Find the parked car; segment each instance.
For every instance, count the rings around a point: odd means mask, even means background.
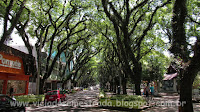
[[[59,102],[60,101],[64,101],[66,98],[65,91],[55,90],[51,90],[53,91],[48,91],[45,96],[45,101],[55,101]]]
[[[0,112],[25,112],[25,108],[22,104],[21,106],[17,105],[18,104],[16,103],[11,103],[13,102],[17,102],[17,101],[13,99],[6,95],[2,94],[0,94]],[[12,105],[12,104],[16,104],[16,105]]]

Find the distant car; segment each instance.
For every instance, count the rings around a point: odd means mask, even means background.
[[[83,87],[79,87],[79,90],[82,91],[83,91],[84,88]]]
[[[87,89],[91,91],[94,90],[93,86],[91,86]]]
[[[16,104],[18,103],[13,103],[11,102],[16,102],[18,101],[14,100],[8,96],[3,94],[0,94],[0,112],[25,112],[25,108],[22,104],[21,106],[17,105],[13,105],[11,104]]]
[[[51,91],[48,91],[45,96],[45,101],[55,101],[59,102],[60,101],[64,101],[66,98],[65,91],[55,90]]]
[[[76,91],[80,91],[79,87],[74,87],[75,92]]]

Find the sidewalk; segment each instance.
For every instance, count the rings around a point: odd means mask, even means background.
[[[153,99],[148,101],[149,103],[149,105],[144,105],[142,108],[141,106],[142,111],[140,112],[178,112],[178,105],[180,105],[179,98],[179,94],[177,93],[167,93],[161,92],[163,93],[159,93],[159,96],[161,97],[153,97]],[[200,112],[200,103],[193,103],[194,112]],[[128,94],[128,95],[132,95],[133,94],[131,90],[127,90]],[[107,95],[110,96],[114,94],[110,92],[106,92]],[[143,96],[145,97],[144,94]]]
[[[158,103],[156,104],[155,104],[148,108],[143,110],[142,112],[178,112],[178,105],[180,105],[179,99],[179,95],[176,93],[160,93],[158,94],[162,97],[154,97],[153,99],[155,103]],[[200,103],[193,103],[194,112],[200,112]]]
[[[179,94],[177,93],[164,92],[160,92],[158,96],[162,96],[160,97],[153,97],[153,101],[151,102],[155,102],[153,103],[151,103],[150,106],[145,106],[144,105],[143,110],[142,112],[178,112],[178,106],[177,106],[178,104],[174,106],[175,105],[171,105],[169,104],[178,103],[179,99]],[[194,112],[200,112],[200,103],[193,103],[193,106]],[[127,90],[128,94],[130,95],[134,94],[132,92],[132,90]],[[165,105],[163,104],[164,102],[165,104]],[[155,103],[159,103],[157,104],[156,104]],[[158,104],[160,104],[159,106]]]
[[[178,107],[163,107],[155,106],[157,107],[152,107],[142,111],[143,112],[178,112]],[[195,103],[193,104],[194,112],[200,112],[200,103]]]

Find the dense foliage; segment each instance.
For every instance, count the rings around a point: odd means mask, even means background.
[[[151,81],[158,80],[162,80],[162,77],[170,63],[172,58],[176,58],[178,66],[178,70],[180,77],[181,88],[188,88],[189,92],[181,90],[181,101],[185,100],[189,102],[187,108],[192,108],[191,103],[191,91],[192,85],[196,76],[199,71],[200,39],[200,23],[199,12],[200,2],[197,0],[139,0],[88,0],[27,0],[2,0],[0,3],[0,18],[3,30],[1,35],[0,46],[7,40],[8,41],[15,28],[24,42],[31,56],[35,45],[37,54],[37,72],[33,76],[40,76],[40,92],[43,92],[44,83],[52,74],[59,76],[64,85],[70,79],[75,86],[93,85],[100,82],[102,88],[106,88],[108,81],[111,91],[117,92],[116,88],[120,85],[123,89],[123,94],[126,94],[127,82],[135,83],[136,94],[140,95],[140,86],[141,80],[146,80]],[[173,54],[173,57],[165,56],[167,49]],[[29,42],[30,38],[34,38],[37,42],[33,45]],[[185,80],[188,85],[184,85]],[[189,97],[184,96],[188,94]]]

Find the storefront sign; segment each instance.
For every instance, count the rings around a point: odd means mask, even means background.
[[[20,64],[19,60],[17,60],[15,61],[4,58],[3,55],[0,54],[0,66],[8,67],[17,69],[21,69],[21,62]]]
[[[11,73],[24,74],[23,66],[22,61],[22,59],[18,57],[13,56],[0,52],[0,72]]]

